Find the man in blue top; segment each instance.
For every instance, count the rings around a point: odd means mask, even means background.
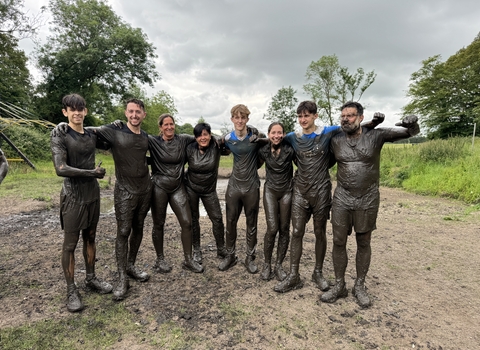
[[[258,151],[261,147],[261,144],[252,142],[249,139],[252,135],[247,126],[250,112],[244,104],[235,105],[231,110],[231,120],[234,125],[234,131],[226,135],[225,140],[225,146],[234,154],[234,161],[232,173],[229,180],[226,192],[226,245],[227,255],[219,265],[219,269],[224,271],[236,264],[237,258],[235,254],[235,246],[237,235],[237,223],[243,207],[246,218],[246,230],[247,252],[245,263],[248,272],[253,274],[258,272],[258,268],[254,262],[257,239],[257,224],[259,208],[260,188],[260,182],[257,170],[259,165],[258,158]]]
[[[340,126],[333,126],[325,127],[316,125],[315,121],[318,117],[316,102],[311,101],[302,101],[297,108],[298,121],[302,129],[299,133],[292,132],[286,135],[285,141],[293,147],[296,153],[298,168],[295,175],[292,202],[292,224],[293,228],[290,252],[290,272],[286,279],[275,286],[274,290],[281,293],[300,288],[304,285],[299,276],[299,264],[302,253],[302,243],[306,225],[312,215],[313,216],[314,232],[316,240],[315,247],[315,266],[312,276],[313,282],[323,291],[329,290],[329,284],[322,273],[327,244],[326,235],[326,225],[329,215],[331,204],[331,187],[330,175],[328,170],[332,165],[330,153],[330,142],[333,136],[340,132]],[[384,120],[374,120],[374,125],[368,125],[372,127]]]

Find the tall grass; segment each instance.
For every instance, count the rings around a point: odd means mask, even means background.
[[[469,139],[465,138],[453,138],[445,140],[435,140],[412,146],[408,145],[386,145],[382,151],[380,184],[386,186],[399,187],[412,192],[420,194],[453,198],[469,203],[476,204],[480,203],[480,145],[478,141],[473,150]]]

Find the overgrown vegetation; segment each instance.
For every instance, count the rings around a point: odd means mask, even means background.
[[[420,194],[453,198],[472,204],[480,204],[480,146],[478,140],[472,149],[471,138],[452,138],[445,140],[435,140],[415,145],[386,145],[382,151],[381,172],[380,184],[386,186],[399,187],[411,192]]]

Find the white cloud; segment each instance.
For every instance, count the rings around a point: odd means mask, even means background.
[[[479,30],[480,7],[478,1],[464,0],[419,1],[407,0],[401,2],[340,0],[335,2],[311,0],[282,1],[276,0],[204,0],[200,1],[146,0],[113,0],[109,2],[116,13],[134,27],[141,27],[158,50],[157,69],[163,78],[155,84],[155,91],[163,89],[173,96],[182,122],[195,123],[201,115],[216,129],[220,129],[229,119],[230,108],[237,103],[245,103],[251,111],[251,123],[264,130],[269,122],[262,119],[272,97],[281,87],[290,85],[296,89],[299,100],[308,99],[302,90],[308,65],[322,56],[336,54],[342,64],[352,71],[361,66],[367,71],[374,70],[377,74],[376,82],[366,91],[361,101],[367,106],[367,114],[382,110],[387,116],[385,124],[391,125],[398,120],[401,109],[408,101],[405,97],[410,75],[421,67],[421,61],[438,53],[445,59],[473,41]],[[46,2],[27,0],[26,5],[33,10]]]

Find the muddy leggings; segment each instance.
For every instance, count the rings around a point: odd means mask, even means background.
[[[264,247],[265,263],[270,265],[277,232],[279,233],[277,248],[277,264],[281,264],[285,257],[288,248],[289,240],[289,233],[291,213],[292,191],[275,191],[268,186],[264,186],[263,201],[267,226],[267,230],[264,237]]]
[[[157,185],[154,185],[151,208],[153,223],[152,237],[153,243],[158,259],[164,259],[164,226],[166,218],[167,206],[170,205],[180,224],[181,228],[181,239],[185,257],[192,257],[192,217],[187,193],[183,183],[178,189],[171,193],[168,193]]]

